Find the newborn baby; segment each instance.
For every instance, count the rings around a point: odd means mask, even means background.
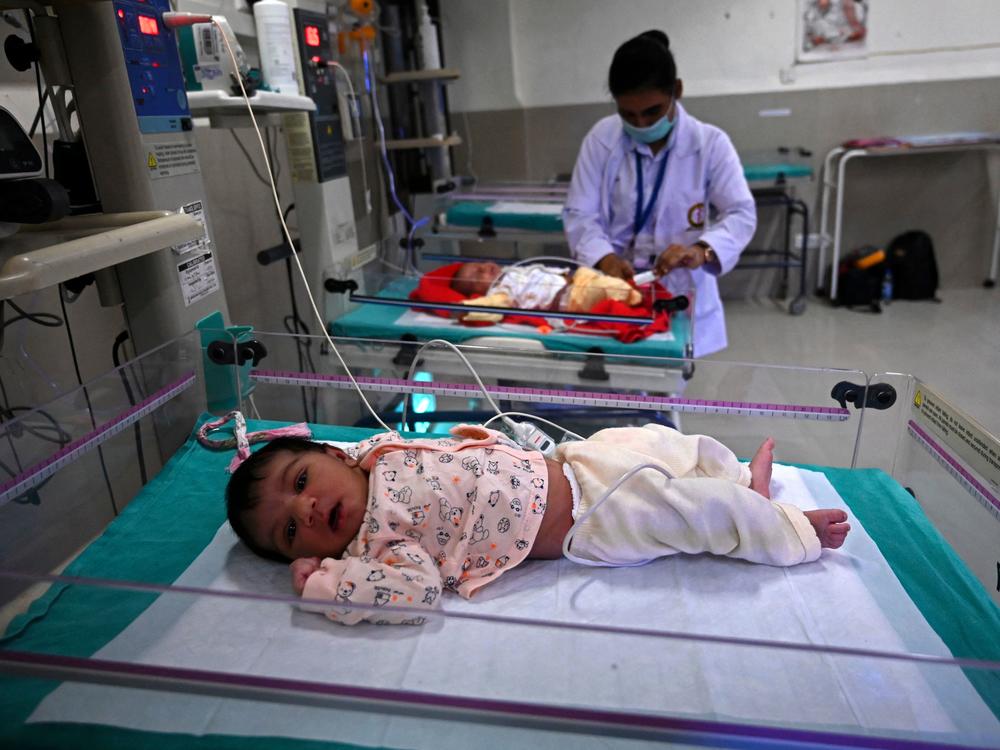
[[[549,267],[541,264],[517,265],[504,268],[492,262],[470,262],[464,264],[452,277],[451,288],[464,295],[475,295],[462,303],[469,305],[553,311],[588,312],[599,302],[610,299],[629,305],[638,305],[643,299],[642,294],[625,280],[610,276],[588,267],[580,267],[572,271],[566,269]],[[478,313],[476,317],[496,315],[491,313]]]

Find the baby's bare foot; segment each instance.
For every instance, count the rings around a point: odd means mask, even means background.
[[[846,522],[848,513],[838,509],[821,509],[803,512],[813,527],[821,543],[821,547],[836,549],[842,546],[851,526]]]
[[[770,499],[770,485],[772,473],[774,438],[767,438],[759,448],[751,460],[749,466],[751,477],[750,488],[767,498]]]

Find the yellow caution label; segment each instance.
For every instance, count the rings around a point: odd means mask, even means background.
[[[917,390],[914,397],[914,405],[918,407],[922,406],[923,400],[923,396],[921,391]]]
[[[150,151],[147,156],[147,165],[149,169],[154,169],[158,167],[158,162],[156,156]]]

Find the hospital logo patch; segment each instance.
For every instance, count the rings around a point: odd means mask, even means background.
[[[705,221],[705,205],[702,201],[693,205],[688,209],[687,216],[690,228],[703,228]]]

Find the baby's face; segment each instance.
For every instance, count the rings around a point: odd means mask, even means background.
[[[344,457],[334,448],[327,446],[323,452],[294,453],[281,451],[268,463],[268,473],[259,486],[261,500],[247,515],[246,521],[256,543],[262,548],[274,551],[290,559],[306,557],[339,557],[358,534],[363,523],[368,500],[368,477],[353,459]]]
[[[490,262],[470,262],[464,264],[455,275],[453,287],[462,294],[477,296],[485,295],[493,281],[500,275],[501,269],[498,264]]]

